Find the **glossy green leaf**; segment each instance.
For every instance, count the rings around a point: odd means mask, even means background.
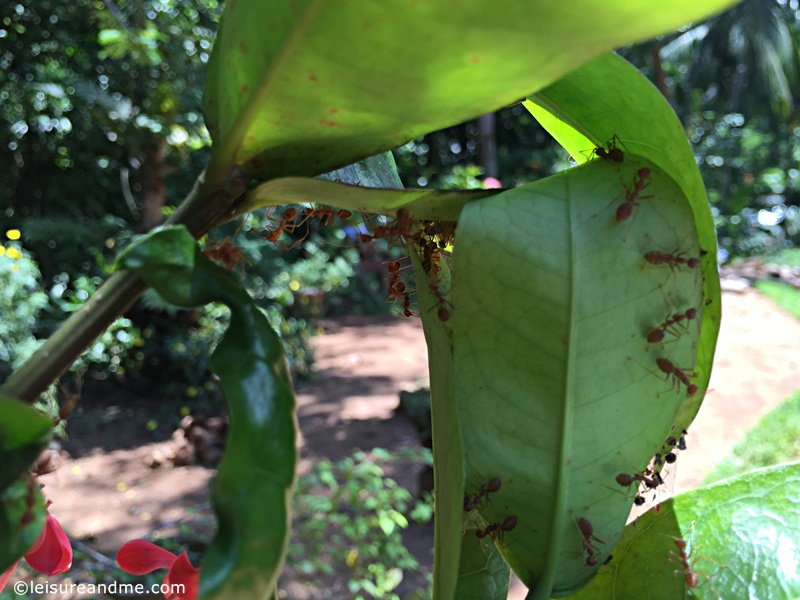
[[[461,444],[455,400],[452,337],[448,325],[437,317],[438,302],[429,287],[430,278],[425,272],[416,251],[412,250],[411,256],[414,267],[418,302],[428,349],[431,398],[431,410],[434,466],[435,520],[433,599],[453,599],[460,572],[459,590],[497,586],[492,583],[500,567],[496,561],[505,562],[495,552],[488,554],[476,544],[464,554],[461,550],[463,479]],[[441,259],[437,281],[443,295],[449,295],[450,273],[446,260]],[[455,598],[467,598],[463,593],[458,593]],[[491,581],[480,583],[485,576]],[[496,596],[482,596],[489,599]],[[508,577],[506,568],[506,587]]]
[[[35,480],[28,477],[21,477],[9,486],[0,495],[0,574],[22,557],[25,553],[31,549],[41,533],[45,520],[45,504],[44,499]]]
[[[502,190],[493,189],[485,190],[472,190],[376,189],[309,178],[279,178],[261,184],[248,193],[241,204],[237,206],[237,215],[262,207],[293,203],[319,203],[339,208],[366,212],[390,214],[402,207],[407,208],[416,219],[451,221],[457,220],[462,209],[467,202],[497,194]]]
[[[599,571],[598,576],[580,593],[569,597],[577,600],[603,598],[614,600],[644,597],[654,600],[671,600],[684,597],[686,590],[686,572],[675,543],[677,538],[688,542],[689,564],[691,571],[697,574],[697,587],[691,590],[695,598],[750,598],[767,600],[788,600],[800,597],[800,476],[800,462],[758,470],[682,494],[660,505],[659,512],[650,511],[628,527],[613,551],[613,560]]]
[[[22,402],[0,395],[0,466],[0,493],[16,480],[28,469],[48,442],[52,431],[53,421],[39,411]]]
[[[200,251],[191,235],[184,227],[171,227],[148,234],[120,255],[117,266],[135,271],[169,301],[182,306],[194,306],[214,301],[224,302],[231,308],[231,324],[211,357],[211,368],[219,378],[227,402],[230,422],[226,447],[212,490],[213,502],[219,525],[218,531],[203,559],[200,596],[204,599],[266,598],[274,593],[288,542],[290,521],[289,504],[295,480],[297,431],[294,396],[287,365],[279,339],[265,316],[244,290],[236,277],[213,263]]]
[[[524,104],[555,138],[580,164],[594,157],[593,149],[617,136],[619,149],[646,157],[675,180],[688,200],[694,216],[700,247],[708,253],[701,259],[704,281],[703,338],[698,349],[699,361],[712,362],[721,314],[721,301],[716,259],[716,234],[703,183],[682,125],[669,104],[655,87],[637,69],[616,55],[608,54],[590,62],[533,96]],[[678,432],[688,427],[699,409],[703,397],[697,395],[687,399],[677,417],[674,429]],[[702,379],[702,387],[707,386],[708,380]],[[710,371],[702,376],[710,377]]]
[[[212,185],[222,180],[235,162],[251,175],[266,179],[290,175],[315,175],[397,146],[424,133],[471,119],[539,90],[589,60],[614,48],[662,33],[731,5],[731,0],[673,0],[654,4],[631,0],[573,0],[568,3],[503,1],[490,4],[480,0],[429,3],[311,0],[281,0],[266,4],[259,0],[236,0],[226,5],[209,66],[204,100],[207,125],[215,144],[209,175]]]
[[[457,591],[455,597],[459,600],[505,600],[508,595],[510,576],[510,571],[508,565],[492,543],[487,540],[482,541],[473,535],[465,535],[461,555],[460,574]]]
[[[486,527],[493,527],[502,553],[518,576],[532,589],[532,599],[567,594],[585,585],[600,566],[623,529],[633,496],[615,482],[616,474],[639,472],[662,445],[690,388],[678,376],[668,377],[656,364],[666,359],[702,394],[711,365],[695,355],[698,342],[707,333],[698,327],[704,309],[701,271],[681,263],[653,265],[644,258],[652,250],[687,260],[700,255],[692,211],[680,187],[654,164],[629,154],[622,164],[597,161],[466,206],[457,227],[453,261],[452,316],[455,386],[466,472],[465,492],[475,494],[493,478],[500,477],[503,486],[477,507]],[[661,343],[649,343],[646,337],[674,315],[694,309],[698,318],[669,331]],[[588,565],[577,521],[586,517],[594,527],[597,565]],[[649,167],[648,184],[639,194],[630,217],[618,222],[616,213],[637,180],[642,184]],[[516,525],[502,532],[498,528],[515,516]]]

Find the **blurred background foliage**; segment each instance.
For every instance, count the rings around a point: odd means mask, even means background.
[[[207,159],[209,139],[202,121],[201,100],[206,65],[221,11],[219,0],[12,0],[0,15],[0,245],[15,251],[0,255],[0,300],[5,318],[0,327],[0,379],[20,362],[100,285],[115,254],[131,237],[154,226],[180,202]],[[795,248],[799,240],[800,126],[798,119],[800,20],[797,0],[745,0],[726,14],[619,52],[644,72],[672,104],[685,127],[707,186],[721,243],[720,262]],[[313,218],[274,245],[265,238],[281,219],[284,210],[259,211],[212,233],[205,245],[219,248],[228,238],[239,251],[236,269],[284,339],[295,374],[308,375],[314,365],[307,343],[322,316],[351,312],[390,312],[381,263],[401,254],[397,247],[358,244],[356,234],[377,221],[361,215],[329,223]],[[449,187],[514,186],[544,177],[569,166],[571,161],[521,105],[512,105],[492,114],[415,139],[394,151],[402,179],[408,187]],[[184,399],[213,396],[206,365],[209,352],[225,325],[226,311],[218,307],[179,312],[149,293],[86,352],[79,366],[89,377],[147,381]],[[7,231],[21,231],[18,239],[1,235]]]

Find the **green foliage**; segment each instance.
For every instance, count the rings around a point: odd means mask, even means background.
[[[795,568],[799,552],[797,541],[800,537],[797,496],[800,491],[800,462],[754,471],[682,494],[662,503],[659,512],[651,510],[626,528],[624,535],[612,550],[613,560],[602,568],[590,585],[572,598],[576,600],[606,599],[617,600],[640,597],[644,589],[651,600],[669,600],[687,595],[708,600],[715,598],[750,598],[786,600],[798,597],[800,587]],[[691,572],[698,574],[695,589],[687,589],[686,571],[678,556],[675,542],[679,539],[686,541]]]
[[[0,251],[0,314],[4,315],[0,321],[0,378],[5,378],[38,348],[38,343],[32,332],[39,314],[48,302],[47,296],[41,289],[41,280],[38,267],[27,250],[17,243],[7,242]]]
[[[764,280],[756,282],[755,287],[762,293],[773,300],[782,308],[799,319],[800,319],[800,292],[793,286],[783,283],[775,281]]]
[[[681,332],[668,347],[647,342],[646,335],[670,313],[696,307],[698,320],[702,320],[702,278],[692,269],[649,266],[642,256],[646,248],[681,248],[689,256],[699,256],[692,212],[674,181],[629,153],[620,167],[600,160],[468,205],[459,220],[453,257],[452,299],[457,309],[452,317],[454,377],[465,462],[465,490],[473,493],[495,476],[503,480],[495,502],[476,508],[482,520],[480,529],[516,516],[516,525],[497,546],[523,583],[546,594],[561,595],[580,589],[595,570],[587,566],[575,520],[581,516],[592,522],[596,536],[611,543],[621,533],[630,510],[630,500],[615,490],[614,475],[633,465],[646,465],[668,436],[676,434],[675,420],[687,398],[704,393],[662,373],[656,362],[668,356],[672,365],[690,365],[703,381],[712,365],[695,357],[701,330],[693,326]],[[648,200],[631,223],[616,222],[620,178],[631,186],[644,168],[649,168]],[[528,457],[538,453],[549,457],[531,470]],[[499,326],[505,330],[502,345],[493,344]],[[525,431],[525,435],[496,435],[504,431]],[[658,410],[643,410],[652,403]]]
[[[394,215],[403,206],[413,223],[429,219],[460,222],[453,254],[435,262],[423,237],[412,250],[421,315],[430,346],[437,505],[434,596],[447,600],[468,580],[494,598],[502,594],[506,567],[470,530],[482,529],[540,600],[581,588],[601,566],[588,560],[606,554],[575,528],[575,517],[589,513],[605,545],[619,538],[629,503],[610,482],[616,472],[642,466],[666,439],[692,422],[707,384],[720,318],[713,226],[706,196],[681,124],[662,97],[635,71],[605,51],[728,4],[723,1],[678,0],[648,7],[634,0],[576,1],[567,8],[543,2],[489,7],[478,0],[462,1],[458,12],[443,6],[388,7],[360,1],[344,8],[333,2],[274,2],[266,13],[259,0],[229,2],[211,61],[204,103],[214,145],[205,179],[187,211],[197,215],[196,232],[257,206],[324,200],[333,205]],[[296,459],[291,393],[276,336],[235,278],[210,265],[184,230],[168,229],[151,236],[123,256],[122,265],[144,277],[172,302],[184,305],[226,300],[232,307],[231,323],[212,360],[231,405],[231,435],[215,486],[215,506],[222,526],[203,562],[203,597],[270,596],[286,549],[288,506]],[[525,106],[578,162],[596,162],[507,192],[413,192],[361,189],[296,176],[311,176],[516,101],[528,94]],[[735,545],[735,509],[765,520],[772,510],[790,524],[798,521],[787,499],[796,496],[796,471],[778,470],[684,496],[670,504],[644,533],[629,528],[622,536],[626,548],[638,546],[610,567],[629,596],[669,597],[662,557],[670,541],[649,534],[673,531],[737,563],[736,578],[747,556],[723,554]],[[123,13],[99,16],[98,38],[105,56],[115,58],[152,85],[129,84],[116,101],[136,108],[137,117],[116,115],[140,157],[172,131],[178,104],[155,65],[168,65],[169,21],[156,21],[159,11],[175,19],[174,7],[159,2],[143,19],[135,4],[122,2]],[[375,511],[373,524],[389,539],[405,522],[401,513],[337,482],[330,469],[319,477],[354,507]],[[394,593],[401,574],[400,554],[390,552],[391,566],[358,572],[352,588],[373,595]],[[796,177],[790,169],[766,167],[756,173],[767,203]],[[786,527],[748,545],[749,552],[778,552],[772,541],[792,544],[797,528]],[[464,485],[476,498],[498,472],[504,486],[464,517]],[[603,160],[592,148],[617,138],[625,153],[624,164]],[[660,329],[679,339],[656,348],[645,335],[667,315],[671,322]],[[315,272],[299,270],[275,284],[298,293]],[[439,183],[475,186],[476,174],[452,169]],[[643,264],[643,254],[654,245],[671,253],[666,265]],[[698,327],[677,328],[676,314],[687,305],[698,312]],[[382,544],[377,541],[348,555],[355,568]],[[715,572],[725,592],[744,593],[740,580]],[[349,520],[339,523],[344,537],[366,534]],[[753,150],[764,144],[758,131],[746,141]],[[755,538],[759,528],[746,522],[741,531]],[[274,297],[297,303],[282,287]],[[623,219],[615,205],[631,210]],[[758,211],[759,225],[770,215]]]
[[[361,451],[336,463],[326,460],[315,462],[310,473],[299,478],[294,501],[295,529],[299,542],[290,544],[287,561],[297,571],[308,577],[313,584],[323,586],[326,575],[333,575],[338,568],[347,567],[350,573],[348,588],[355,599],[374,598],[396,600],[400,598],[394,591],[403,579],[404,572],[419,569],[419,564],[404,546],[401,533],[408,525],[407,514],[423,522],[430,518],[430,503],[420,502],[411,510],[412,499],[410,493],[384,474],[377,460],[385,461],[388,457],[385,451],[374,449],[371,457]]]
[[[705,482],[712,483],[728,477],[736,476],[751,470],[800,460],[800,449],[797,444],[800,439],[800,391],[796,391],[777,407],[762,417],[737,443],[728,456],[719,463],[713,472],[706,477]]]
[[[707,111],[692,116],[688,128],[691,141],[709,191],[724,260],[728,255],[747,256],[776,252],[800,242],[800,192],[800,174],[796,169],[800,143],[788,125],[771,123],[759,118],[748,119],[741,113],[718,113]]]
[[[786,249],[768,257],[766,260],[769,264],[783,265],[795,268],[800,268],[800,248],[793,248],[791,249]]]
[[[273,594],[284,558],[289,535],[289,503],[294,485],[297,456],[297,425],[294,394],[288,368],[279,339],[258,307],[232,275],[210,261],[201,251],[185,227],[171,227],[146,235],[120,255],[117,267],[132,270],[142,277],[167,300],[180,306],[192,306],[217,301],[226,303],[231,311],[231,324],[211,357],[211,368],[219,378],[226,399],[230,422],[226,447],[213,488],[213,504],[220,526],[202,562],[201,595],[206,598],[234,598],[246,593],[264,597]]]
[[[483,169],[475,166],[481,159],[479,148],[481,135],[478,121],[469,121],[460,125],[449,127],[423,136],[401,146],[393,151],[405,187],[441,189],[447,187],[476,187],[464,185],[450,186],[447,181],[458,176],[458,169]],[[568,166],[566,154],[521,104],[499,110],[495,113],[498,162],[498,173],[505,187],[514,187],[549,175]],[[475,178],[485,173],[474,173]]]
[[[144,342],[138,327],[128,318],[120,317],[112,323],[106,331],[89,346],[74,367],[83,370],[95,378],[105,378],[110,375],[122,377],[129,371],[135,371],[138,365],[137,357],[132,349],[143,346]],[[50,309],[51,315],[56,316],[57,322],[80,309],[89,297],[94,294],[103,281],[99,278],[80,275],[71,281],[67,273],[63,273],[55,279],[51,292],[52,305]]]
[[[65,3],[58,0],[20,0],[0,23],[4,48],[0,94],[0,162],[10,168],[0,173],[0,188],[18,217],[64,215],[97,218],[110,214],[136,221],[136,202],[120,203],[120,193],[136,193],[144,182],[138,178],[148,144],[159,138],[165,141],[173,164],[189,165],[188,151],[202,147],[206,141],[200,105],[203,72],[219,16],[218,0],[181,0],[103,3],[86,0]],[[133,174],[129,190],[127,176]]]

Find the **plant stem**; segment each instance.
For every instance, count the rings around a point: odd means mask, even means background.
[[[94,340],[106,330],[108,326],[135,302],[148,287],[138,276],[129,272],[121,271],[112,274],[80,309],[71,315],[33,355],[0,386],[0,393],[32,404],[48,386],[65,372]],[[204,177],[201,173],[189,193],[166,224],[184,224],[195,237],[200,237],[216,225],[225,221],[237,199],[244,190],[240,181],[210,193],[203,189]]]

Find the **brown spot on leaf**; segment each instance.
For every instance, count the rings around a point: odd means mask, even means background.
[[[309,73],[308,80],[312,82],[317,82],[318,80],[317,76],[313,73]]]
[[[470,62],[474,64],[477,64],[479,61],[480,63],[480,57],[476,55],[474,55],[470,57]]]
[[[239,49],[242,54],[246,54],[249,52],[249,48],[245,42],[241,41],[237,44]]]
[[[332,108],[328,110],[329,114],[333,115],[339,112],[339,109],[337,108]]]
[[[332,127],[342,126],[341,125],[341,123],[336,121],[324,119],[320,119],[320,123],[327,126]]]
[[[241,86],[241,92],[242,94],[246,94],[248,91],[248,87],[246,84]]]

